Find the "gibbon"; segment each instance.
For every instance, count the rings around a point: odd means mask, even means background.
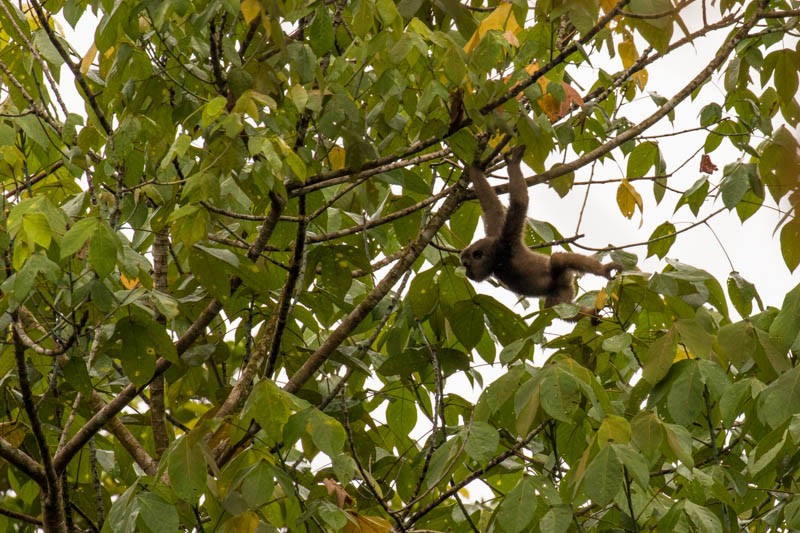
[[[613,273],[622,271],[622,266],[615,262],[604,264],[594,258],[577,253],[557,252],[547,255],[531,251],[524,243],[524,231],[529,200],[527,187],[519,166],[526,147],[522,145],[508,152],[505,157],[508,166],[510,202],[507,212],[486,179],[482,170],[473,164],[469,172],[481,207],[486,237],[473,243],[461,252],[461,264],[465,267],[467,277],[475,281],[482,281],[492,275],[519,296],[545,296],[544,306],[549,307],[564,302],[571,302],[574,296],[573,276],[575,272],[590,273],[612,279]],[[581,306],[580,314],[574,320],[579,319],[581,315],[587,315],[596,320],[598,316],[598,309]]]

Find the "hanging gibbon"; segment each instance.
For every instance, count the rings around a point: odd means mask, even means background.
[[[470,176],[481,207],[486,237],[473,243],[461,252],[461,263],[465,268],[467,277],[475,281],[482,281],[492,275],[517,295],[545,297],[545,308],[564,302],[570,303],[574,296],[573,278],[575,273],[590,273],[610,279],[623,268],[616,261],[604,264],[594,258],[577,253],[557,252],[547,255],[530,250],[524,243],[524,231],[529,200],[527,188],[519,165],[526,148],[523,144],[508,152],[506,158],[509,177],[510,207],[506,210],[489,184],[482,170],[474,165],[470,169]],[[581,305],[581,314],[597,318],[599,310]]]

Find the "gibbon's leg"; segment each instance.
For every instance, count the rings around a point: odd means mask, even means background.
[[[550,267],[554,277],[560,272],[566,269],[569,269],[583,273],[591,273],[600,276],[606,277],[610,279],[610,269],[599,261],[591,257],[580,254],[567,252],[556,252],[550,255]],[[611,263],[607,266],[616,267],[616,264]]]
[[[564,275],[557,279],[554,283],[552,291],[546,296],[544,304],[546,308],[548,308],[561,303],[571,303],[574,296],[574,291],[570,277],[572,276]]]

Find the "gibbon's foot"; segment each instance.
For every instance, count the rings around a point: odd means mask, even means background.
[[[524,145],[519,145],[504,154],[505,160],[508,165],[512,165],[519,164],[525,152],[526,146]]]
[[[623,269],[622,265],[615,262],[614,262],[603,265],[603,274],[607,279],[611,280],[615,278]]]

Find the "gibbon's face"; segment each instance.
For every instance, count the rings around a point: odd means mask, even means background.
[[[465,267],[467,277],[472,280],[477,281],[482,281],[489,277],[492,273],[494,264],[494,257],[495,239],[489,238],[484,238],[472,244],[463,250],[461,254],[461,264]]]

